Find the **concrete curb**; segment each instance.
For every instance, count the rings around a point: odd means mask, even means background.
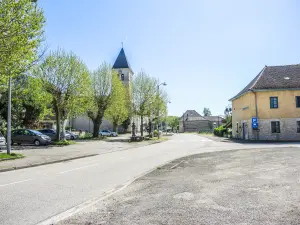
[[[82,158],[90,157],[100,155],[98,154],[90,154],[88,155],[79,156],[75,157],[69,158],[58,160],[57,160],[46,162],[34,164],[25,165],[25,166],[14,167],[2,169],[0,169],[0,173],[5,172],[16,170],[28,168],[32,167],[36,167],[44,165],[52,164],[68,161],[74,160]]]

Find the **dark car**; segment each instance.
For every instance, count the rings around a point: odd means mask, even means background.
[[[42,129],[38,130],[38,131],[45,135],[49,136],[52,140],[55,140],[56,136],[56,131],[53,129]]]
[[[56,130],[52,129],[42,129],[38,130],[38,131],[45,135],[49,136],[52,140],[55,140],[56,136]],[[66,131],[65,133],[65,136],[67,140],[71,139],[70,133],[69,135]],[[62,136],[62,133],[61,134]]]
[[[12,144],[17,143],[18,145],[23,144],[33,144],[37,146],[42,145],[46,145],[50,143],[51,143],[51,139],[49,136],[45,135],[40,132],[34,130],[26,129],[17,129],[19,130],[14,130],[12,131],[11,140]]]

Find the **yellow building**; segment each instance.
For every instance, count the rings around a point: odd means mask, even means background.
[[[232,132],[234,138],[256,140],[300,140],[300,64],[298,65],[272,66],[265,66],[260,72],[244,89],[231,99],[232,103]]]

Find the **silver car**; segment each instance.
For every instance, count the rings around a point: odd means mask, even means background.
[[[0,133],[0,150],[6,148],[6,140],[4,136],[3,136],[1,132]]]
[[[109,130],[102,130],[99,132],[100,136],[112,137],[116,137],[119,135],[115,132],[113,132]]]

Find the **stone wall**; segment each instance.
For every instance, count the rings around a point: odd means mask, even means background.
[[[80,130],[85,130],[91,133],[93,132],[93,123],[91,119],[90,119],[86,116],[81,116],[72,120],[71,125],[73,129]],[[105,129],[112,130],[113,127],[111,123],[107,120],[103,119],[102,123],[100,127],[100,130]]]
[[[199,131],[203,132],[207,132],[212,131],[212,123],[210,121],[206,120],[194,120],[190,121],[180,121],[180,125],[179,132],[199,132]]]
[[[300,118],[282,118],[280,119],[259,119],[259,131],[253,130],[252,127],[251,120],[246,120],[238,121],[238,130],[237,128],[237,124],[233,124],[232,128],[234,138],[243,139],[243,127],[245,127],[245,139],[254,140],[267,140],[272,140],[276,141],[277,139],[278,141],[299,140],[300,142],[300,133],[297,133],[297,121],[300,121]],[[271,122],[274,121],[279,121],[280,123],[280,133],[272,133],[271,126]],[[243,123],[245,123],[245,126],[243,126]]]

